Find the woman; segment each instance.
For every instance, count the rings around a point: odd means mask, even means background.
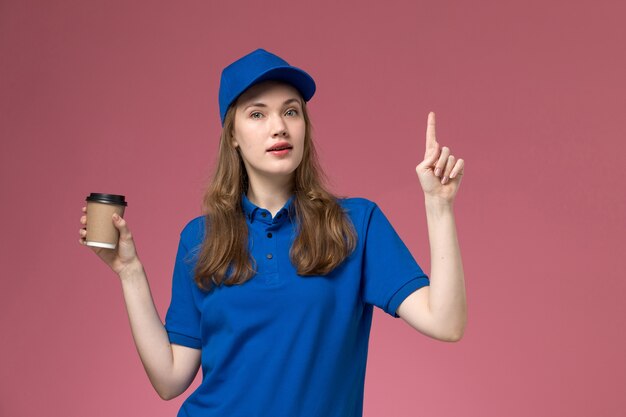
[[[463,333],[466,319],[464,280],[452,208],[463,170],[463,160],[455,160],[448,148],[440,148],[435,138],[434,113],[429,114],[425,158],[416,169],[425,197],[431,249],[432,285],[378,206],[365,198],[337,198],[326,190],[315,152],[306,105],[315,92],[315,82],[306,72],[259,48],[226,67],[222,73],[219,96],[222,131],[215,174],[204,199],[204,214],[189,221],[181,232],[173,278],[172,299],[163,326],[151,297],[148,283],[126,220],[114,216],[113,221],[121,233],[116,251],[91,247],[120,277],[134,340],[151,383],[162,398],[171,399],[186,391],[201,365],[204,380],[183,404],[178,416],[361,416],[368,341],[374,305],[395,317],[400,317],[417,330],[438,340],[457,341]]]

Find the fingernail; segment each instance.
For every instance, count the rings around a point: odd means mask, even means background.
[[[436,168],[435,172],[435,176],[440,176],[441,172],[441,168]]]
[[[115,214],[114,212],[113,216],[114,220],[118,220],[119,217],[116,212]]]
[[[449,177],[445,176],[442,181],[442,185],[443,184],[447,183],[448,179],[448,178]]]
[[[455,177],[456,173],[457,172],[455,172],[451,174],[450,177],[451,179]]]

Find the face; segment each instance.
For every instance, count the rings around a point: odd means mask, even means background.
[[[306,125],[302,110],[301,98],[297,89],[291,85],[274,81],[265,81],[251,87],[242,94],[237,101],[233,132],[233,146],[238,147],[250,180],[255,183],[258,179],[274,179],[286,182],[293,178],[293,173],[302,160]],[[268,151],[277,147],[292,147],[287,150],[276,152]]]

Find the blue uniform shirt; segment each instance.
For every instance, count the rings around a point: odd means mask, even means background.
[[[202,383],[181,406],[178,416],[228,417],[361,417],[369,337],[374,305],[396,318],[396,307],[417,288],[430,284],[429,280],[381,210],[374,202],[363,198],[338,199],[354,224],[358,237],[357,249],[337,268],[325,276],[298,276],[289,258],[289,250],[295,237],[295,221],[292,196],[274,218],[268,210],[256,206],[243,194],[242,203],[249,231],[249,249],[257,264],[257,275],[242,285],[213,287],[209,292],[198,289],[193,280],[193,267],[205,233],[205,216],[200,216],[189,221],[182,231],[174,269],[172,295],[165,326],[171,342],[201,350]]]

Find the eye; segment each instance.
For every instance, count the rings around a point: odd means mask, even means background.
[[[298,111],[295,109],[290,109],[286,112],[288,113],[289,112],[295,112],[293,113],[294,115],[298,114]]]
[[[257,114],[260,115],[262,114],[259,112],[254,112],[250,114],[251,118],[256,119],[258,119],[258,117],[253,117]]]

